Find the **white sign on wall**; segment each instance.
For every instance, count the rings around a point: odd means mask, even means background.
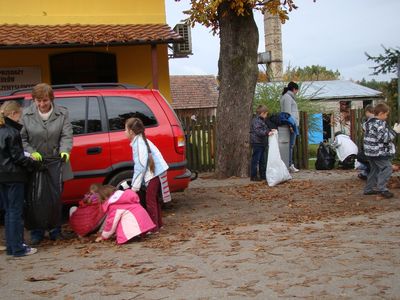
[[[41,82],[41,71],[40,67],[10,67],[6,68],[0,68],[0,91],[12,90],[22,88],[26,88],[31,87]]]

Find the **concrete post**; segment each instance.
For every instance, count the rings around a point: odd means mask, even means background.
[[[282,43],[281,22],[278,15],[272,15],[266,11],[264,13],[264,20],[265,42],[265,47],[266,51],[270,51],[271,55],[271,62],[267,66],[267,75],[270,75],[270,81],[282,81],[283,72],[282,53]]]

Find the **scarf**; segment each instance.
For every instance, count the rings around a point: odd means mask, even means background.
[[[47,121],[48,120],[50,116],[53,111],[53,105],[52,105],[50,110],[46,113],[45,113],[40,112],[39,108],[38,110],[39,115],[43,121]]]

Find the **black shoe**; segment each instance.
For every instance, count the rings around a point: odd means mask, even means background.
[[[41,243],[43,239],[37,238],[31,238],[31,243],[29,243],[33,246],[37,246]]]
[[[55,241],[64,240],[64,238],[60,235],[56,235],[58,236],[54,236],[49,238],[51,241]]]
[[[63,232],[55,234],[50,234],[49,238],[53,241],[64,240],[69,240],[75,238],[76,238],[77,235],[73,232],[71,232],[63,231]]]
[[[257,177],[252,177],[251,176],[250,181],[261,181],[261,179]]]
[[[364,191],[364,195],[376,195],[380,193],[380,192],[373,190],[371,191]]]
[[[358,174],[358,178],[362,180],[366,180],[367,178],[367,176],[360,173]]]
[[[389,191],[382,191],[384,192],[380,192],[380,196],[381,195],[385,198],[391,198],[395,195],[391,192]]]

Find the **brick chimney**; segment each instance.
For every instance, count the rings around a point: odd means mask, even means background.
[[[269,81],[282,81],[283,71],[282,39],[281,26],[281,21],[277,15],[271,15],[267,10],[264,14],[264,21],[265,43],[265,50],[270,51],[271,55],[271,62],[267,64],[267,74],[270,75]]]

